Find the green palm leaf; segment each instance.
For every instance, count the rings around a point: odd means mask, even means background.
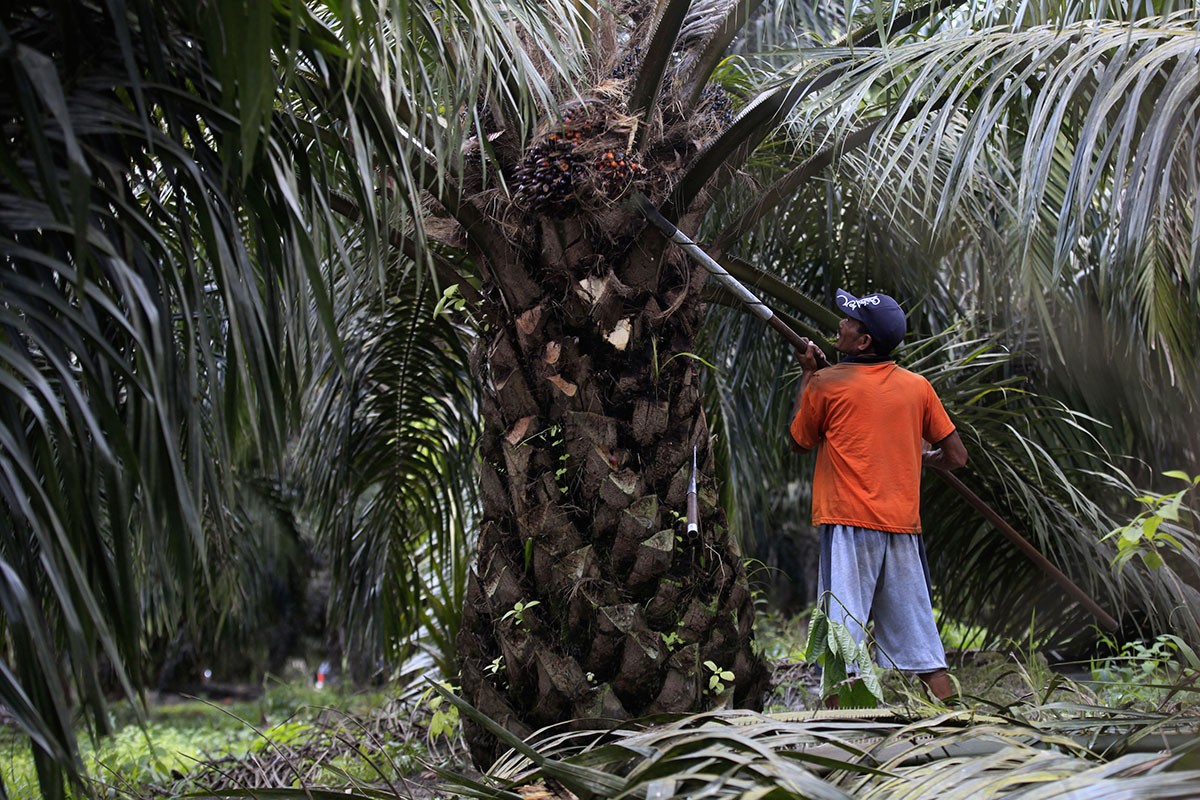
[[[630,94],[628,106],[630,113],[636,116],[642,116],[655,105],[662,85],[662,81],[675,47],[677,37],[692,4],[691,0],[671,0],[665,4],[648,41],[645,55]]]
[[[476,498],[471,460],[475,445],[474,403],[461,334],[443,315],[433,315],[435,303],[428,282],[420,286],[410,268],[398,268],[381,294],[347,282],[339,294],[349,300],[339,314],[339,333],[348,353],[346,368],[341,370],[329,352],[316,361],[298,460],[312,499],[311,509],[324,546],[331,554],[335,584],[330,608],[349,637],[346,646],[364,670],[386,655],[391,662],[421,626],[432,622],[442,644],[439,665],[445,676],[455,672],[452,642],[457,611],[449,612],[461,600],[469,543],[466,535]],[[430,602],[445,606],[438,620],[428,619],[424,613]]]
[[[143,632],[158,635],[197,613],[196,595],[221,591],[221,571],[208,562],[210,530],[237,530],[228,516],[199,509],[234,509],[234,468],[248,460],[277,465],[295,417],[309,338],[323,335],[313,318],[333,319],[319,264],[327,252],[337,262],[325,232],[336,229],[322,193],[330,185],[373,199],[373,171],[342,172],[339,163],[371,164],[380,142],[386,164],[396,125],[374,105],[346,100],[379,95],[335,35],[302,7],[271,16],[277,33],[259,40],[222,39],[238,89],[232,96],[216,82],[205,29],[194,7],[140,4],[116,14],[85,4],[62,9],[60,16],[10,10],[1,19],[7,134],[21,147],[4,149],[0,198],[5,369],[0,456],[4,463],[0,547],[6,586],[3,628],[17,668],[5,671],[5,691],[35,746],[47,795],[61,793],[59,768],[77,769],[72,728],[63,701],[72,682],[101,732],[108,725],[98,664],[103,656],[130,697],[140,683]],[[339,117],[362,123],[312,152],[312,123]],[[289,80],[304,70],[327,78],[323,88],[300,82],[301,105],[290,105]],[[286,49],[288,68],[275,68],[271,47]],[[71,658],[67,677],[58,668],[62,652]],[[40,48],[69,55],[52,61]],[[309,286],[317,312],[309,316]]]

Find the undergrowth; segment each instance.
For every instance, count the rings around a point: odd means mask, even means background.
[[[274,684],[255,701],[219,703],[187,698],[150,703],[143,724],[129,703],[115,703],[111,715],[116,733],[98,740],[81,739],[81,757],[89,776],[91,796],[136,798],[173,797],[221,789],[241,790],[311,786],[381,786],[422,772],[428,762],[451,762],[459,748],[444,737],[429,738],[430,712],[409,687],[390,686],[368,692],[354,692],[328,688],[320,692],[305,686]],[[28,739],[11,730],[0,730],[0,778],[11,800],[34,800],[41,797]]]
[[[411,677],[368,692],[349,692],[332,685],[319,692],[308,685],[272,684],[256,700],[224,704],[188,699],[150,703],[143,726],[129,704],[114,704],[111,716],[116,733],[97,742],[84,737],[81,755],[96,797],[155,798],[225,790],[249,792],[256,788],[325,787],[339,789],[380,788],[397,797],[413,796],[412,783],[421,784],[420,797],[435,797],[437,780],[429,767],[457,768],[465,763],[457,716],[440,704],[422,677]],[[1108,643],[1109,650],[1088,663],[1075,665],[1070,677],[1048,664],[1031,641],[992,651],[953,653],[950,666],[963,696],[983,711],[1038,709],[1046,704],[1165,713],[1192,712],[1200,706],[1200,658],[1176,636],[1162,636],[1148,642]],[[776,667],[776,687],[767,701],[767,712],[818,708],[818,672],[801,659],[810,616],[760,615],[757,646]],[[40,796],[27,739],[10,728],[0,728],[0,777],[12,800],[33,800]],[[918,680],[890,671],[883,676],[883,703],[889,706],[927,702]],[[981,632],[969,630],[949,636],[957,642],[975,639]]]

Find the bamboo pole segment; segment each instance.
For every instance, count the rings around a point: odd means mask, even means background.
[[[699,514],[697,484],[697,448],[694,444],[691,474],[686,499],[686,530],[689,535],[697,535],[699,531]]]
[[[694,242],[666,219],[640,191],[633,196],[632,202],[636,210],[668,239],[677,245],[696,260],[726,288],[747,306],[752,313],[765,321],[799,351],[808,349],[811,340],[801,336],[776,315],[772,310]]]

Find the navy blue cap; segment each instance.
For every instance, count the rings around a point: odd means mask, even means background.
[[[907,329],[905,314],[899,304],[890,296],[877,293],[858,298],[839,288],[837,294],[838,309],[846,316],[862,323],[867,331],[878,344],[881,351],[888,352],[903,340]]]

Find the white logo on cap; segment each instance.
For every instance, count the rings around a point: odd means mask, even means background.
[[[864,297],[857,300],[844,300],[844,306],[849,309],[855,309],[865,305],[878,306],[881,301],[880,297],[877,295],[871,295],[873,296]]]

